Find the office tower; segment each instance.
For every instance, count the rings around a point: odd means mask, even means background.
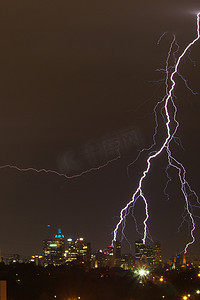
[[[114,258],[116,259],[120,259],[121,257],[121,243],[118,241],[114,241]]]
[[[68,238],[67,240],[65,254],[64,253],[65,258],[65,262],[71,262],[77,260],[77,251],[75,245],[75,243],[72,238]]]
[[[114,255],[114,266],[116,267],[120,267],[121,265],[121,243],[118,241],[114,241],[113,245],[114,245],[113,253]]]
[[[105,253],[110,256],[114,256],[114,247],[110,246],[108,246],[107,249],[104,250]]]
[[[154,267],[157,267],[162,266],[162,259],[161,244],[159,242],[155,242],[157,243],[154,243],[153,250],[153,263]]]
[[[75,242],[75,246],[77,250],[77,254],[82,260],[89,261],[91,257],[91,244],[87,242],[86,241],[84,238],[78,238]]]
[[[123,254],[121,258],[121,267],[126,270],[133,269],[134,267],[134,262],[135,260],[132,254],[128,253],[127,254]]]
[[[149,246],[145,245],[142,240],[140,240],[135,242],[135,256],[136,264],[138,267],[141,266],[146,265],[144,266],[149,266],[153,264],[153,249]]]
[[[67,244],[65,254],[65,261],[68,262],[76,261],[81,262],[90,262],[91,254],[91,245],[83,238],[79,238],[74,241],[70,238],[68,239],[67,240]]]
[[[55,234],[54,238],[52,239],[47,239],[43,240],[43,250],[44,262],[44,266],[46,266],[50,264],[57,265],[59,265],[63,263],[65,247],[64,235],[61,233],[61,229],[58,229],[58,234]]]

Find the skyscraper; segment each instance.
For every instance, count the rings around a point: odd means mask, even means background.
[[[79,238],[74,241],[70,238],[68,239],[67,240],[67,248],[65,252],[65,261],[68,262],[76,261],[83,262],[90,262],[91,254],[91,245],[83,238]]]
[[[162,259],[161,244],[158,242],[156,242],[153,247],[153,265],[156,267],[158,267],[162,265]]]
[[[114,241],[114,258],[116,259],[120,259],[121,257],[121,243],[118,241]]]
[[[86,261],[90,261],[91,253],[91,244],[87,242],[84,238],[78,238],[75,242],[75,246],[77,250],[77,256]]]
[[[75,245],[75,243],[72,238],[68,238],[67,240],[65,254],[64,253],[65,258],[65,262],[69,263],[70,262],[77,260],[77,251]]]
[[[58,229],[58,234],[55,234],[54,238],[52,239],[47,239],[43,240],[43,252],[44,262],[44,266],[46,266],[50,264],[57,265],[59,265],[63,263],[65,247],[64,235],[61,233],[61,229]]]
[[[116,267],[120,267],[121,265],[121,243],[118,241],[114,241],[114,254],[113,252],[114,256],[114,266]]]
[[[143,244],[142,240],[138,240],[140,241],[135,241],[135,255],[136,265],[139,267],[144,265],[149,266],[153,264],[153,249],[151,247],[144,244]]]

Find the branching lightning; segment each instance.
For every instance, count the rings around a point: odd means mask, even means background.
[[[169,168],[173,168],[177,170],[181,188],[181,190],[185,203],[182,226],[184,222],[188,222],[190,229],[190,241],[185,245],[184,252],[185,254],[187,251],[189,246],[194,243],[195,239],[194,235],[195,227],[195,222],[193,212],[194,205],[191,204],[189,197],[192,195],[195,197],[198,208],[200,203],[197,195],[191,188],[186,179],[186,171],[182,163],[177,160],[173,155],[170,148],[170,145],[173,140],[177,140],[176,134],[179,127],[179,123],[176,118],[177,112],[177,108],[174,101],[174,92],[176,85],[175,76],[179,76],[184,82],[187,88],[194,94],[197,94],[189,87],[187,82],[179,72],[179,68],[181,61],[187,53],[190,55],[190,49],[200,38],[200,12],[197,15],[197,36],[193,41],[189,43],[180,56],[176,60],[175,55],[179,50],[179,47],[174,36],[169,49],[164,70],[160,69],[159,71],[164,71],[166,75],[165,80],[165,95],[160,102],[157,103],[154,109],[155,121],[156,124],[153,136],[153,144],[148,148],[142,149],[134,161],[129,166],[135,163],[143,152],[147,152],[148,156],[146,163],[146,168],[143,172],[139,180],[137,188],[133,194],[131,199],[121,211],[119,220],[113,232],[113,242],[117,240],[120,228],[121,228],[121,239],[125,236],[124,232],[126,223],[126,219],[130,212],[134,210],[135,205],[138,199],[142,199],[144,203],[145,213],[145,218],[143,222],[143,238],[142,238],[144,245],[149,237],[147,224],[149,217],[148,203],[143,190],[143,184],[150,170],[152,161],[158,157],[164,150],[167,155],[167,163],[166,172],[168,180],[164,192],[168,199],[167,188],[171,179],[168,172]],[[161,105],[161,108],[159,112],[162,117],[166,130],[166,136],[162,142],[161,146],[158,148],[156,139],[159,127],[158,118],[158,109]],[[169,66],[169,60],[171,56],[174,58],[174,66]],[[158,43],[159,44],[166,33],[164,33],[159,40]],[[177,48],[176,51],[172,52],[174,44]],[[138,232],[137,222],[136,224],[136,228]],[[136,222],[135,217],[134,220]]]

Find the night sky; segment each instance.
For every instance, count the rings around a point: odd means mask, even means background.
[[[162,1],[158,0],[150,1],[89,1],[49,1],[2,0],[0,12],[0,133],[1,138],[0,157],[0,167],[9,164],[24,168],[48,169],[63,173],[70,177],[92,168],[97,168],[118,157],[120,150],[120,159],[114,160],[104,168],[70,179],[51,174],[31,172],[22,172],[7,168],[0,169],[0,246],[3,254],[15,253],[30,255],[42,252],[42,240],[61,227],[66,237],[83,237],[92,242],[92,249],[106,248],[111,242],[112,236],[121,209],[130,200],[145,164],[145,156],[127,172],[127,167],[136,157],[140,149],[151,144],[155,124],[152,112],[155,105],[163,97],[165,90],[163,82],[154,83],[165,75],[154,70],[164,67],[173,32],[175,33],[180,47],[180,53],[184,48],[196,35],[196,13],[200,8],[199,1]],[[190,239],[187,224],[177,233],[184,207],[184,201],[181,195],[175,170],[170,173],[174,180],[169,187],[170,200],[166,201],[163,191],[166,181],[164,169],[166,165],[166,155],[162,154],[152,165],[150,174],[144,188],[149,203],[150,217],[148,224],[153,239],[162,243],[164,257],[169,257],[183,250],[185,244]],[[187,169],[187,178],[195,192],[200,195],[199,180],[199,136],[200,90],[199,86],[200,70],[200,41],[192,49],[190,57],[183,60],[180,69],[190,85],[199,95],[194,96],[185,87],[181,80],[177,79],[176,102],[178,109],[177,118],[181,125],[177,134],[181,139],[183,148],[173,143],[173,150],[176,157],[183,162]],[[127,221],[126,235],[131,244],[140,237],[136,231],[132,218]],[[192,256],[200,257],[199,245],[200,223],[197,218],[196,244],[188,249]],[[144,217],[143,204],[139,201],[136,208],[139,225]],[[157,42],[164,31],[168,31],[158,47]],[[127,241],[123,243],[124,251],[130,251]],[[200,216],[200,210],[196,210],[195,214]],[[195,60],[196,66],[190,60]]]

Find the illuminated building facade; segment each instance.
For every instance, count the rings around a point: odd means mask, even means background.
[[[43,261],[43,256],[41,255],[34,255],[30,257],[32,258],[28,261],[31,263],[33,263],[37,266],[42,265]]]
[[[187,263],[185,254],[179,254],[175,256],[173,260],[173,264],[172,269],[179,269],[187,267],[189,264]],[[186,258],[189,259],[189,257]]]
[[[129,253],[127,254],[123,254],[121,258],[121,264],[120,266],[125,270],[129,270],[134,268],[134,264],[135,260],[133,255]]]
[[[135,242],[135,258],[137,267],[140,267],[144,265],[149,266],[153,264],[153,249],[149,246],[145,246],[147,245],[143,244],[142,240],[140,240]]]
[[[114,247],[110,246],[109,245],[105,251],[104,249],[104,267],[114,267],[115,263],[114,252]]]
[[[50,265],[48,264],[58,265],[62,264],[64,259],[65,245],[64,235],[61,233],[61,229],[58,229],[58,234],[55,235],[53,239],[47,239],[43,240],[43,248],[44,266]]]
[[[121,265],[121,243],[118,241],[114,241],[113,245],[114,245],[113,253],[114,255],[114,266],[116,267],[120,267]]]
[[[6,264],[12,264],[21,263],[22,261],[20,258],[19,254],[14,254],[12,255],[11,255],[6,258]]]
[[[108,246],[106,249],[102,250],[97,250],[92,256],[92,263],[91,267],[97,268],[106,267],[114,267],[114,248],[112,246]]]
[[[67,241],[66,248],[64,256],[65,256],[65,262],[71,262],[77,260],[77,251],[75,246],[75,242],[71,239],[73,238],[68,238]]]
[[[153,247],[153,263],[154,267],[157,267],[162,266],[162,259],[161,244],[158,242],[156,242]]]
[[[121,257],[121,243],[118,241],[114,241],[114,250],[113,248],[114,252],[114,258],[116,259],[120,259]]]
[[[90,243],[86,242],[83,238],[78,238],[75,242],[75,246],[77,250],[77,253],[78,257],[82,259],[82,260],[89,261],[91,256],[91,247]]]
[[[101,250],[97,250],[94,254],[93,252],[92,259],[92,263],[91,267],[93,268],[106,267],[107,265],[107,253],[105,251]]]
[[[107,249],[104,250],[105,254],[107,254],[109,256],[114,256],[114,248],[112,246],[108,246]]]
[[[90,262],[91,256],[91,245],[83,238],[79,238],[74,241],[70,238],[68,239],[67,240],[67,245],[65,253],[65,262],[69,262],[76,261],[83,263],[88,262]]]
[[[109,246],[105,249],[96,251],[93,255],[93,263],[92,267],[96,267],[94,268],[101,267],[120,267],[121,265],[121,243],[117,241],[115,241],[113,246]]]

